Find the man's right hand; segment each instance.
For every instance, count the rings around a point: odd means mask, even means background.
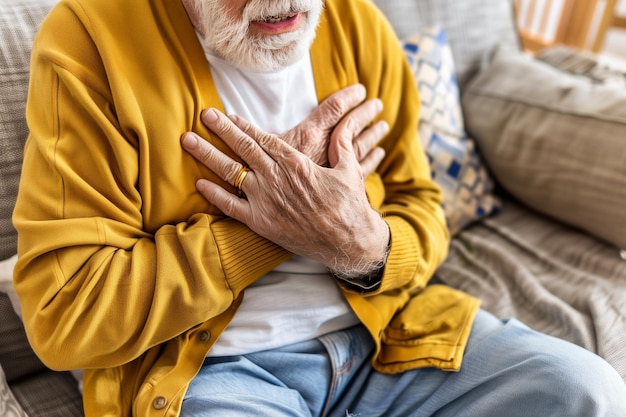
[[[320,166],[328,166],[328,151],[331,135],[339,129],[349,129],[353,136],[352,145],[365,177],[374,171],[384,157],[384,150],[376,145],[387,134],[389,127],[385,121],[372,122],[382,109],[382,104],[378,98],[365,101],[366,93],[365,88],[359,84],[354,84],[334,93],[325,100],[304,120],[296,126],[278,137],[310,158]],[[239,128],[250,136],[258,138],[269,134],[260,130],[241,117],[231,118]]]
[[[321,262],[337,275],[343,277],[357,277],[366,276],[379,269],[387,251],[390,235],[388,224],[371,205],[367,197],[362,162],[357,158],[353,143],[356,121],[350,117],[343,118],[330,135],[328,150],[329,167],[323,167],[276,135],[263,134],[258,136],[242,131],[232,122],[237,121],[214,109],[203,112],[203,119],[209,129],[223,140],[235,154],[243,160],[243,164],[220,150],[213,144],[190,132],[182,135],[182,146],[195,158],[225,181],[242,191],[246,198],[234,194],[219,183],[204,178],[197,181],[198,191],[212,204],[226,215],[248,226],[251,230],[293,253]]]

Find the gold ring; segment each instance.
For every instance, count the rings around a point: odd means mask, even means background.
[[[250,171],[250,169],[245,166],[242,166],[242,167],[237,174],[233,184],[234,186],[237,190],[240,196],[244,195],[243,194],[242,187],[243,182]]]

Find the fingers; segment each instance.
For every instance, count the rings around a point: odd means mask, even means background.
[[[257,139],[262,137],[269,136],[269,134],[262,130],[257,127],[244,118],[236,115],[229,115],[228,118],[243,132],[247,135],[253,138],[257,138]]]
[[[344,116],[348,112],[360,104],[366,97],[366,91],[363,85],[359,84],[353,84],[334,93],[324,100],[311,114],[305,122],[314,126],[323,131],[327,131],[333,128]]]
[[[274,161],[279,162],[286,158],[293,157],[298,158],[302,156],[298,150],[275,135],[269,134],[261,130],[243,118],[234,115],[229,117],[243,132],[250,136],[265,153]]]
[[[218,185],[210,181],[203,179],[197,181],[196,186],[197,190],[203,195],[206,200],[210,202],[227,216],[243,222],[249,209],[248,201],[242,198],[238,198]]]
[[[379,122],[362,132],[382,110],[382,102],[378,99],[373,99],[365,102],[347,114],[336,127],[331,136],[331,145],[333,140],[349,144],[351,152],[358,161],[368,155],[378,142],[387,132],[388,127],[385,121]],[[331,158],[331,147],[329,147],[329,162],[332,167],[336,166],[339,162],[337,153],[333,153]],[[353,139],[355,139],[355,149],[353,149]],[[344,156],[348,156],[347,152]]]
[[[379,121],[368,128],[356,137],[353,141],[353,147],[357,160],[361,161],[370,154],[370,153],[384,137],[389,132],[389,125],[384,121]]]
[[[365,157],[360,160],[360,164],[363,175],[363,177],[366,177],[373,173],[385,157],[385,152],[383,148],[378,147],[371,150]]]
[[[225,181],[234,185],[238,174],[242,167],[242,164],[234,160],[222,152],[209,142],[201,138],[194,133],[189,132],[183,135],[182,142],[184,149],[200,162],[215,173]]]
[[[361,105],[351,111],[337,127],[337,129],[348,128],[345,124],[345,120],[352,120],[350,127],[351,129],[344,132],[340,132],[340,134],[345,134],[349,135],[353,138],[363,131],[380,113],[383,107],[380,99],[373,99],[365,102]],[[378,127],[382,129],[382,126]]]
[[[252,181],[250,171],[243,179],[241,176],[243,165],[224,154],[212,144],[193,133],[187,133],[183,135],[181,142],[185,150],[227,182],[242,190]],[[210,202],[214,205],[226,215],[242,222],[248,209],[247,200],[237,197],[229,192],[221,186],[205,179],[199,179],[196,184],[198,191]]]
[[[267,168],[271,165],[267,158],[283,166],[286,161],[293,160],[306,159],[305,155],[275,135],[267,134],[239,116],[234,115],[229,118],[237,126],[249,137],[248,144],[251,153],[246,155],[240,153],[243,148],[239,147],[235,143],[233,146],[224,138],[232,149],[236,152],[255,170],[263,170]],[[253,158],[253,156],[258,156],[258,158]]]
[[[346,135],[355,138],[372,123],[382,110],[382,102],[376,98],[362,102],[362,100],[357,102],[354,98],[362,96],[356,94],[366,93],[364,89],[360,89],[361,85],[357,84],[343,89],[331,96],[315,110],[309,120],[316,120],[318,116],[323,118],[318,125],[329,129],[335,127],[334,134]],[[378,136],[377,139],[361,156],[365,156],[371,149],[387,132],[385,131],[382,136]],[[378,133],[384,128],[379,125],[373,133]],[[371,144],[371,140],[367,142]]]
[[[270,176],[277,163],[282,165],[292,162],[296,162],[301,158],[305,160],[305,156],[277,137],[273,135],[262,133],[253,138],[236,126],[240,123],[244,129],[255,134],[260,132],[243,119],[233,117],[237,124],[222,113],[214,109],[209,109],[202,113],[202,121],[231,148],[252,170],[246,178],[250,178],[255,172],[263,176]],[[223,179],[236,187],[243,164],[234,160],[222,152],[209,142],[190,132],[183,136],[183,147],[197,159]],[[250,181],[246,179],[241,187],[245,194]]]
[[[331,168],[335,168],[352,171],[358,171],[361,175],[361,169],[353,148],[352,143],[354,127],[354,120],[350,118],[347,118],[342,121],[341,125],[336,128],[331,135],[328,151],[328,157]]]
[[[228,117],[215,109],[206,109],[202,114],[202,119],[208,128],[218,136],[243,160],[253,169],[257,169],[258,167],[267,165],[268,161],[268,157],[255,140],[266,141],[270,135],[263,135],[262,137],[253,139],[250,135],[243,131]],[[247,129],[252,129],[249,125]]]

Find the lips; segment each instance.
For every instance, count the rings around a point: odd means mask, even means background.
[[[265,16],[250,21],[250,27],[260,35],[278,35],[298,30],[303,25],[306,18],[306,14],[301,12],[286,12],[288,13]]]

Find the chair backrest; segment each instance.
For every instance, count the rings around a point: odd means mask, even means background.
[[[601,50],[604,44],[607,31],[612,28],[616,28],[626,30],[626,0],[606,0],[605,8],[597,30],[597,34],[592,47],[592,51],[597,52]]]
[[[626,19],[617,15],[615,11],[620,0],[514,0],[518,25],[524,48],[529,51],[536,52],[549,46],[561,44],[583,50],[599,51],[602,47],[607,29],[612,26],[621,26],[626,27]]]

